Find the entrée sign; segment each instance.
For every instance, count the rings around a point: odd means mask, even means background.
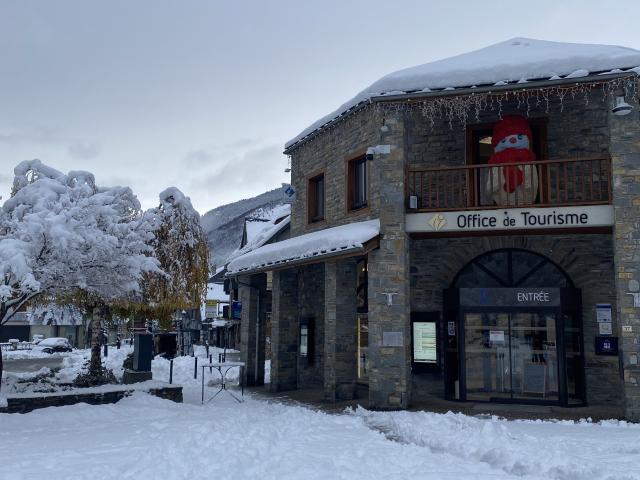
[[[610,226],[614,224],[614,216],[613,207],[609,205],[598,205],[596,206],[543,208],[521,208],[494,210],[462,211],[407,214],[406,225],[408,233],[419,232],[455,232],[476,231],[572,228]]]

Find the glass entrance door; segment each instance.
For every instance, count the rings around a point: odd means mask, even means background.
[[[533,312],[493,312],[491,313],[465,313],[464,318],[464,360],[465,388],[467,400],[490,401],[509,400],[559,402],[558,358],[556,334],[556,317],[555,313]]]

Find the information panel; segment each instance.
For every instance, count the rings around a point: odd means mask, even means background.
[[[413,352],[414,362],[425,363],[437,363],[437,347],[436,326],[436,322],[413,322]]]

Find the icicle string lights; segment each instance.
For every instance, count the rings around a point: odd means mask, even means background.
[[[549,114],[552,104],[557,102],[563,113],[565,100],[569,98],[573,100],[582,97],[588,106],[591,92],[600,87],[602,92],[602,101],[613,100],[620,90],[624,91],[625,97],[638,105],[640,97],[640,79],[636,76],[619,78],[605,82],[597,82],[579,83],[568,85],[512,90],[500,92],[467,93],[456,96],[439,97],[419,99],[410,99],[402,103],[392,102],[380,102],[375,105],[377,109],[386,112],[390,109],[397,111],[399,104],[406,110],[419,110],[433,127],[437,119],[447,120],[451,129],[457,119],[464,129],[471,118],[480,122],[480,113],[487,111],[497,111],[498,117],[502,118],[504,104],[508,102],[515,102],[517,110],[525,110],[527,117],[531,112],[531,103],[535,101],[534,108],[544,107],[545,114]]]
[[[470,120],[478,123],[482,112],[497,112],[499,119],[503,115],[503,103],[514,102],[519,110],[524,110],[527,116],[531,113],[532,109],[542,109],[549,115],[552,104],[558,102],[560,111],[564,111],[564,102],[566,98],[576,99],[582,96],[586,107],[589,103],[591,93],[600,90],[602,95],[602,102],[611,101],[623,90],[626,100],[640,104],[640,77],[633,75],[600,82],[597,81],[545,87],[525,88],[495,92],[468,93],[468,89],[459,95],[402,100],[361,103],[325,125],[305,139],[300,140],[297,145],[292,145],[290,151],[309,144],[319,137],[320,133],[332,130],[339,125],[347,124],[357,128],[361,126],[361,120],[351,123],[354,119],[353,112],[373,109],[383,117],[388,113],[397,113],[401,111],[419,111],[430,123],[431,127],[435,126],[435,120],[446,120],[452,129],[458,120],[464,130]]]

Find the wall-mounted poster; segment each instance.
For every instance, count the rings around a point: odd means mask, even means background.
[[[437,363],[437,347],[436,324],[435,322],[413,322],[413,350],[414,362],[427,363]]]

